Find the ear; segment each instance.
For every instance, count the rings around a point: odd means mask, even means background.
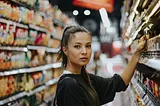
[[[62,49],[66,56],[68,55],[68,53],[66,47],[62,46],[64,47]]]

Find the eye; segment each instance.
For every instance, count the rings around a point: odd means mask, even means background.
[[[78,49],[80,48],[80,45],[75,45],[74,47]]]
[[[91,45],[88,45],[85,47],[90,48],[91,48]]]

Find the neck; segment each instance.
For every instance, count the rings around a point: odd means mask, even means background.
[[[81,70],[82,66],[73,65],[67,64],[66,70],[70,71],[72,74],[81,74]]]

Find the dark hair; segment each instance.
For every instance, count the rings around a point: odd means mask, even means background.
[[[81,26],[69,26],[64,29],[60,45],[60,49],[58,53],[59,53],[59,55],[57,59],[58,60],[60,60],[62,57],[62,62],[63,68],[66,68],[67,64],[67,57],[63,51],[63,47],[67,47],[68,46],[68,42],[69,40],[75,33],[80,32],[85,32],[91,35],[91,33],[85,28]],[[85,66],[83,66],[81,70],[81,74],[83,75],[86,80],[87,78],[87,82],[88,80],[90,84],[90,79],[87,74],[85,68]]]
[[[58,53],[59,53],[59,55],[57,59],[58,60],[60,60],[62,57],[62,63],[63,67],[66,67],[67,63],[67,57],[63,51],[63,47],[67,47],[68,46],[68,42],[71,36],[78,32],[85,32],[90,34],[90,32],[88,30],[81,26],[69,26],[65,28],[63,33],[60,45],[60,49]]]

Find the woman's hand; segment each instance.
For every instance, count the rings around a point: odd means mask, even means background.
[[[140,38],[142,39],[140,39],[137,47],[135,52],[136,52],[140,53],[146,50],[147,50],[147,41],[148,39],[144,36],[142,37]]]

